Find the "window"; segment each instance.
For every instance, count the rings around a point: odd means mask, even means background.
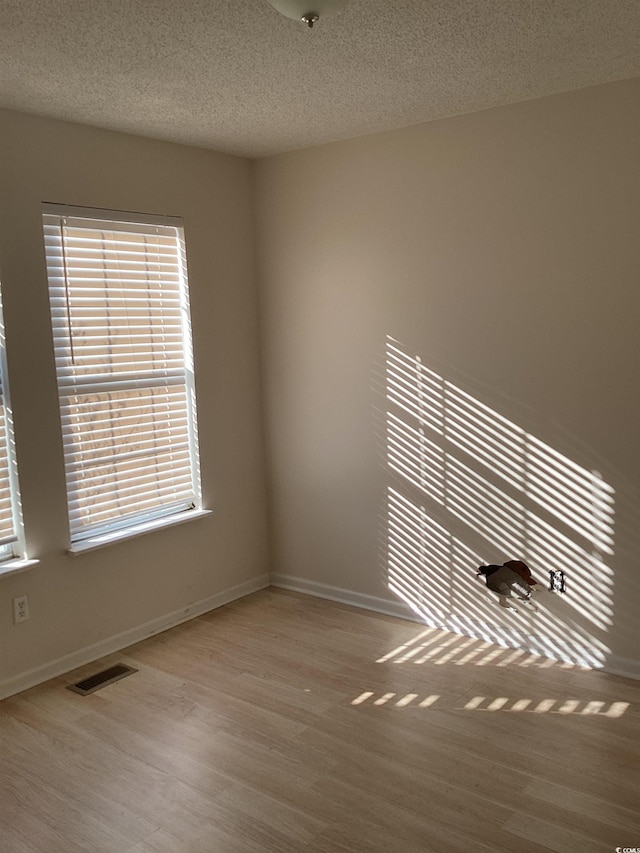
[[[0,562],[24,556],[23,530],[14,451],[13,428],[8,390],[5,356],[5,343],[1,299],[0,302]]]
[[[180,220],[44,205],[43,222],[62,430],[72,551],[91,546],[184,517],[178,515],[201,511],[194,383],[184,235]]]

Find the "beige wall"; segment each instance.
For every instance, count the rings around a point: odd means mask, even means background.
[[[262,579],[268,568],[257,341],[257,309],[252,247],[250,163],[246,160],[9,112],[0,112],[0,260],[10,380],[23,504],[29,556],[40,558],[39,566],[25,573],[0,579],[0,686],[33,669],[35,678],[54,662],[122,634],[125,638],[146,622],[157,628],[163,617],[241,585]],[[204,504],[214,511],[208,517],[75,557],[68,555],[64,478],[40,215],[41,201],[176,215],[184,218],[190,279]],[[11,598],[24,594],[29,595],[30,621],[13,626]]]
[[[278,582],[390,609],[400,597],[388,585],[400,586],[420,618],[480,636],[640,673],[637,633],[639,455],[638,348],[640,241],[640,80],[632,80],[269,158],[256,164],[258,236],[274,554]],[[476,564],[520,556],[530,561],[544,586],[547,568],[566,568],[568,589],[564,598],[541,592],[538,616],[498,613],[474,575]],[[440,384],[420,405],[447,407],[445,435],[424,424],[422,450],[414,433],[420,422],[388,398],[387,336],[393,338],[410,375],[407,393],[417,395],[418,370]],[[389,418],[410,437],[403,462],[418,469],[412,482],[389,467]],[[499,435],[489,447],[486,428],[500,423]],[[460,441],[466,427],[472,437],[466,451]]]

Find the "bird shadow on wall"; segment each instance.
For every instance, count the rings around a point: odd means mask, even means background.
[[[584,447],[572,450],[568,437],[544,422],[544,441],[528,426],[529,419],[507,400],[491,407],[467,381],[453,380],[433,369],[389,336],[377,375],[377,399],[385,401],[376,410],[378,439],[387,477],[381,521],[381,553],[386,589],[406,604],[421,623],[580,666],[601,668],[611,654],[610,639],[614,614],[613,599],[616,510],[616,491],[590,462]],[[515,602],[516,610],[499,609],[497,599],[476,575],[478,565],[512,559],[524,560],[539,583],[534,597],[537,613]],[[563,594],[548,591],[550,569],[565,572],[566,588]]]

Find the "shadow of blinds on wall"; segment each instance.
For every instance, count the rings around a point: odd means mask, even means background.
[[[419,355],[412,354],[390,336],[385,346],[385,460],[391,475],[386,494],[385,558],[388,588],[430,625],[579,665],[599,668],[611,653],[607,636],[613,621],[615,490],[588,461],[580,463],[424,363]],[[521,559],[529,565],[543,588],[548,569],[563,570],[570,580],[566,595],[543,594],[537,601],[538,613],[498,611],[495,598],[475,574],[479,564],[501,563],[507,559]]]
[[[64,450],[70,531],[73,543],[201,507],[196,430],[195,398],[184,236],[180,221],[104,211],[89,211],[46,204],[43,215],[44,234]]]

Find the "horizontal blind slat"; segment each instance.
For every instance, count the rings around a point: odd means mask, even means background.
[[[112,469],[125,470],[132,466],[137,470],[144,472],[145,468],[159,465],[163,459],[172,463],[168,468],[176,469],[181,466],[188,467],[189,457],[189,447],[187,443],[183,443],[172,450],[166,449],[162,451],[155,452],[150,456],[148,449],[144,452],[129,452],[121,451],[115,456],[103,456],[87,459],[83,453],[65,456],[65,468],[69,476],[79,488],[84,480],[98,475],[91,472],[108,471]]]
[[[147,440],[162,444],[173,436],[183,433],[188,421],[186,415],[182,417],[165,418],[165,424],[154,425],[149,419],[145,422],[135,421],[121,423],[119,418],[115,421],[103,420],[99,422],[92,420],[90,429],[85,430],[76,424],[71,423],[69,429],[73,431],[74,439],[80,443],[90,446],[97,446],[100,442],[113,438],[116,444],[135,443]]]
[[[120,512],[118,516],[104,512],[99,514],[97,518],[92,518],[90,522],[79,519],[70,520],[70,528],[74,541],[81,541],[93,535],[120,530],[125,530],[129,527],[177,512],[193,508],[192,503],[187,500],[169,501],[163,504],[156,505],[145,502],[134,507],[128,507]]]
[[[118,468],[108,467],[91,469],[86,476],[76,477],[68,491],[71,499],[83,496],[93,495],[99,497],[101,502],[112,503],[120,503],[124,497],[132,492],[139,496],[158,493],[166,489],[172,490],[179,484],[191,494],[193,490],[193,478],[188,458],[184,460],[182,465],[174,466],[166,463],[166,457],[161,457],[157,466],[143,466],[138,470],[131,468]]]
[[[123,507],[135,505],[158,503],[186,499],[190,497],[191,487],[190,480],[164,486],[153,491],[138,492],[134,486],[128,488],[118,489],[118,498],[113,500],[99,500],[100,492],[96,493],[88,490],[81,493],[74,493],[70,513],[70,519],[85,518],[89,509],[92,517],[100,514],[120,512]]]
[[[167,393],[159,393],[155,396],[146,400],[139,400],[133,397],[129,398],[131,404],[127,410],[119,410],[117,417],[125,421],[139,416],[139,412],[148,408],[162,409],[172,416],[186,409],[186,399],[183,386],[179,385],[171,386],[167,387]],[[80,395],[72,398],[68,398],[62,408],[62,416],[64,425],[76,419],[92,418],[93,422],[100,423],[102,418],[113,419],[113,414],[108,405],[98,406],[92,395]],[[170,393],[171,389],[175,389],[175,393]]]
[[[84,376],[75,376],[65,373],[59,377],[59,396],[64,397],[84,396],[106,392],[119,393],[132,389],[132,383],[136,383],[136,379],[131,377],[131,373],[124,373],[118,376],[91,374]],[[161,388],[172,385],[179,387],[184,387],[184,380],[182,376],[166,372],[162,374],[163,385],[158,385],[158,375],[152,371],[141,372],[137,382],[137,387],[144,388]]]

